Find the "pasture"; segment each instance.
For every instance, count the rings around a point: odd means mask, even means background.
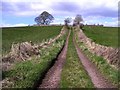
[[[118,47],[118,28],[116,27],[98,27],[100,26],[93,27],[85,26],[84,29],[84,33],[95,42],[102,45],[114,47]]]
[[[88,68],[93,70],[91,67],[95,65],[95,66],[100,74],[100,75],[96,76],[98,79],[96,82],[99,82],[100,78],[100,77],[104,76],[107,80],[106,82],[102,81],[101,82],[105,84],[108,80],[110,85],[112,84],[117,86],[118,82],[118,70],[115,69],[110,66],[103,58],[91,53],[92,52],[88,51],[88,47],[84,45],[84,43],[79,42],[80,39],[78,38],[77,33],[74,28],[68,28],[70,29],[63,27],[66,32],[65,34],[50,45],[45,48],[42,48],[38,51],[41,53],[37,56],[32,56],[24,61],[18,61],[16,60],[10,70],[5,71],[1,71],[3,72],[3,77],[2,75],[3,80],[8,79],[8,83],[3,83],[3,87],[26,88],[37,88],[43,83],[42,81],[47,78],[46,84],[50,79],[50,82],[54,83],[58,82],[60,88],[88,88],[92,88],[96,87],[93,82],[91,78],[94,78],[94,75],[92,76],[91,77],[88,71],[84,66],[82,62],[81,63],[80,53],[77,52],[77,51],[79,47],[84,56],[85,57],[91,59],[88,61],[94,63]],[[62,26],[36,26],[34,27],[24,27],[4,28],[2,30],[2,37],[3,41],[2,45],[3,51],[2,49],[3,54],[8,53],[13,42],[16,43],[28,41],[31,41],[35,43],[39,43],[48,39],[53,38],[59,34],[61,29],[62,29]],[[114,47],[118,47],[118,29],[114,27],[92,27],[92,28],[85,26],[84,29],[84,33],[90,38],[97,43],[102,45]],[[66,53],[66,57],[65,62],[63,67],[62,68],[60,64],[60,63],[55,64],[59,58],[63,59],[63,56],[58,56],[64,49]],[[48,72],[53,66],[57,66],[51,71],[54,75],[54,76],[50,74],[48,76],[50,77],[46,77]],[[55,80],[50,78],[60,78],[60,80],[58,81],[53,81]],[[62,70],[58,70],[58,73],[54,72],[59,68],[60,66]],[[68,41],[68,47],[64,47],[66,46],[65,40],[66,41]],[[59,73],[60,77],[56,77],[56,73],[57,74]],[[70,37],[69,34],[68,33],[70,30],[71,32]],[[69,36],[68,40],[65,37]],[[76,48],[76,45],[78,45],[78,48]],[[63,48],[67,48],[67,50],[65,49]],[[96,70],[95,73],[97,73]],[[89,62],[88,65],[90,64]]]
[[[29,27],[16,27],[2,28],[2,52],[4,53],[8,53],[10,50],[11,46],[13,42],[16,43],[20,42],[31,41],[35,43],[39,43],[40,42],[44,39],[44,40],[47,39],[52,38],[58,35],[62,27],[63,26],[33,26],[35,27],[31,26]]]

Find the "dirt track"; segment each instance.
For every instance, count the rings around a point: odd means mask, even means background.
[[[97,88],[117,88],[111,84],[113,83],[111,83],[107,80],[106,80],[104,76],[102,75],[101,74],[98,70],[96,66],[91,62],[90,61],[82,52],[78,46],[75,41],[75,37],[74,36],[73,41],[75,46],[78,56],[84,67],[91,79],[96,89]]]
[[[51,68],[50,68],[42,82],[41,86],[40,84],[38,88],[59,88],[60,79],[61,77],[61,73],[66,57],[67,50],[69,37],[70,35],[70,31],[67,37],[65,45],[63,49],[59,55],[53,67]],[[92,63],[82,52],[75,41],[75,37],[74,36],[73,40],[78,56],[80,60],[84,67],[84,68],[87,72],[90,77],[92,82],[93,82],[95,88],[116,88],[113,90],[116,90],[117,87],[116,87],[110,82],[106,79],[105,78],[99,71],[95,65],[95,64]]]
[[[43,80],[41,86],[40,84],[39,88],[58,88],[61,75],[62,68],[64,64],[64,62],[66,58],[67,49],[68,45],[69,35],[70,37],[70,30],[69,33],[67,37],[65,45],[63,49],[57,59],[54,65],[48,72]]]

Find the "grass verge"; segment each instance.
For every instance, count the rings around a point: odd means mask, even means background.
[[[35,43],[39,43],[43,41],[43,39],[46,39],[53,38],[59,34],[62,27],[60,26],[37,26],[35,27],[31,26],[29,27],[16,27],[2,28],[2,51],[3,55],[5,52],[5,54],[9,52],[12,44],[13,42],[15,43],[19,43],[27,41],[31,41]]]
[[[32,88],[37,80],[40,79],[40,76],[41,78],[44,72],[51,64],[54,59],[60,51],[60,50],[63,46],[65,42],[66,36],[66,35],[62,37],[55,42],[50,46],[47,48],[42,49],[40,53],[41,53],[40,57],[34,58],[36,57],[32,57],[32,59],[30,60],[25,61],[18,63],[15,64],[13,69],[9,71],[5,72],[3,72],[5,78],[9,78],[9,82],[4,85],[3,87],[16,88]],[[8,83],[11,82],[13,83]]]
[[[69,39],[69,43],[68,47],[67,56],[65,63],[65,64],[62,71],[60,84],[60,88],[83,88],[81,87],[86,88],[92,88],[93,86],[93,85],[88,75],[87,74],[87,73],[84,69],[82,65],[83,64],[81,64],[79,59],[75,48],[73,42],[73,32],[72,32]]]
[[[115,85],[118,86],[118,82],[120,85],[120,82],[118,80],[118,76],[120,73],[120,71],[116,70],[115,68],[111,67],[103,57],[95,55],[96,54],[92,54],[84,44],[85,43],[80,42],[77,36],[77,33],[76,36],[76,41],[81,49],[84,53],[97,67],[103,75]]]

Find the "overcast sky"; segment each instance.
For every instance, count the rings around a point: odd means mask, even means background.
[[[43,11],[47,11],[54,16],[55,20],[54,19],[53,24],[64,24],[64,19],[68,17],[71,17],[73,20],[77,14],[78,14],[82,15],[84,22],[84,24],[102,24],[106,26],[117,26],[118,24],[118,1],[120,0],[2,0],[0,7],[2,14],[2,21],[0,21],[0,26],[22,26],[35,24],[34,18],[41,14]]]

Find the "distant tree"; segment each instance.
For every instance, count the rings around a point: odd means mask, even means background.
[[[78,25],[77,24],[74,18],[73,25],[74,26]]]
[[[84,25],[83,23],[80,23],[80,28],[83,29]]]
[[[77,14],[74,20],[73,25],[74,26],[79,25],[80,28],[83,29],[84,24],[80,23],[84,21],[83,20],[82,16],[78,14],[78,16]]]
[[[49,25],[54,19],[54,17],[50,14],[48,12],[44,11],[45,12],[42,12],[39,16],[35,18],[35,22],[39,25],[42,25],[40,24],[45,25]]]
[[[67,18],[63,21],[65,22],[65,26],[68,26],[69,22],[70,24],[72,19],[71,18]]]
[[[84,21],[83,20],[82,16],[78,14],[78,16],[77,14],[74,20],[74,24],[78,24],[79,26],[80,22]]]

